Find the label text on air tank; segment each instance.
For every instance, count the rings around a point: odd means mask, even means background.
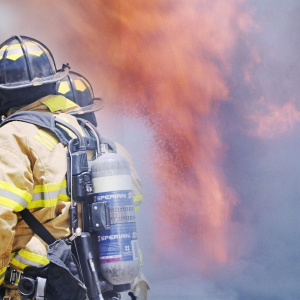
[[[110,194],[97,196],[97,200],[99,201],[100,199],[100,201],[105,200],[120,199],[124,199],[127,198],[127,194],[125,193],[120,193],[118,194]]]
[[[100,239],[102,241],[108,240],[123,239],[131,238],[131,235],[129,234],[117,234],[113,235],[109,235],[101,236]],[[99,237],[98,238],[99,240]]]

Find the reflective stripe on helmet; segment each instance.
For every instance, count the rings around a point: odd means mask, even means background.
[[[50,262],[49,261],[45,256],[40,255],[21,249],[13,257],[10,262],[10,265],[15,268],[23,270],[25,267],[29,266],[33,266],[37,267],[41,266],[46,265]]]
[[[14,61],[24,55],[21,44],[14,44],[10,45],[7,45],[3,46],[0,50],[0,61],[3,57],[3,54],[5,50],[6,50],[8,46],[9,48],[6,58]],[[39,48],[37,44],[33,42],[26,42],[23,44],[27,47],[28,53],[28,54],[33,55],[39,57],[43,54],[43,51]],[[44,49],[45,52],[48,50]]]
[[[0,286],[3,282],[5,277],[5,274],[7,267],[2,267],[4,268],[0,269]]]
[[[71,91],[71,89],[68,82],[67,81],[63,81],[59,83],[57,92],[60,94],[64,94],[63,95]]]
[[[74,80],[74,82],[76,90],[81,91],[81,92],[85,91],[87,87],[83,84],[83,82],[77,79],[78,80]]]
[[[24,209],[30,202],[32,198],[32,195],[26,191],[22,190],[11,184],[7,182],[1,181],[0,184],[0,204],[7,207],[11,208],[16,212],[18,212]]]

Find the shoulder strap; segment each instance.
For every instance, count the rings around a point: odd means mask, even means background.
[[[63,145],[67,145],[69,140],[71,140],[71,138],[67,131],[62,128],[62,127],[57,125],[55,120],[56,116],[54,115],[47,114],[42,112],[28,111],[23,111],[25,112],[18,112],[13,114],[4,120],[0,125],[0,127],[12,121],[20,121],[30,123],[49,130],[52,131]]]
[[[27,208],[25,208],[25,209],[19,212],[23,219],[26,223],[33,231],[36,234],[42,239],[49,245],[55,242],[56,240],[50,232],[41,224]]]

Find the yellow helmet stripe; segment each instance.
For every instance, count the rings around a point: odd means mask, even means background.
[[[3,54],[5,50],[9,47],[8,52],[6,58],[14,61],[23,56],[24,54],[22,49],[21,44],[17,43],[17,44],[8,45],[4,45],[0,50],[0,61],[3,57]],[[44,51],[40,49],[38,45],[36,43],[32,42],[28,42],[24,43],[27,49],[29,55],[33,55],[38,57],[42,55]],[[47,51],[46,49],[43,50]]]

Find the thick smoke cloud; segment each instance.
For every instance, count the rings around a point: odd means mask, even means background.
[[[97,116],[102,134],[122,142],[130,151],[144,184],[145,201],[139,215],[140,244],[144,254],[144,271],[150,282],[151,290],[150,299],[187,299],[226,300],[253,299],[292,300],[300,298],[299,278],[300,273],[299,210],[299,193],[300,164],[298,159],[299,101],[299,14],[300,6],[297,0],[261,1],[200,1],[92,1],[62,0],[1,1],[0,35],[2,41],[13,34],[28,35],[40,40],[48,46],[54,54],[58,68],[62,63],[69,62],[73,70],[82,73],[91,81],[96,95],[106,99],[105,109]]]

